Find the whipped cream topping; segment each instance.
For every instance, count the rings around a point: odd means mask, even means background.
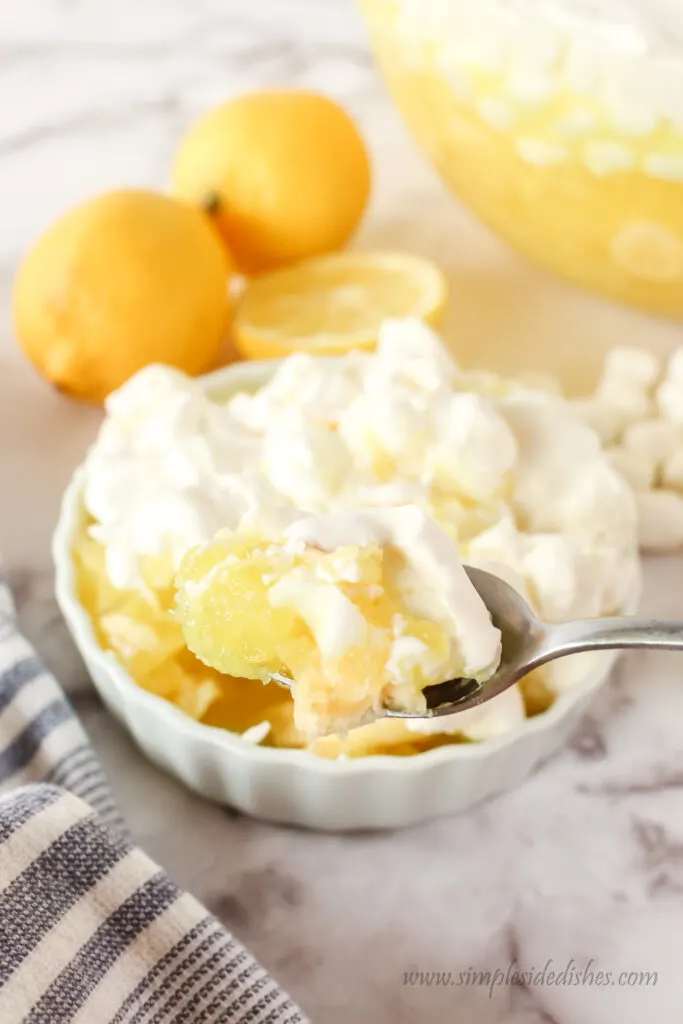
[[[176,569],[188,547],[203,542],[224,526],[235,526],[244,517],[276,502],[276,496],[266,476],[250,471],[260,448],[258,438],[250,435],[206,397],[200,385],[174,369],[155,365],[142,370],[106,401],[106,419],[87,458],[84,497],[86,509],[96,521],[89,532],[105,546],[107,571],[113,585],[123,589],[141,584],[140,557],[169,555]]]
[[[297,353],[282,363],[268,383],[254,394],[241,393],[222,403],[211,400],[200,384],[167,367],[153,366],[143,370],[107,401],[105,422],[85,464],[84,502],[93,521],[90,532],[104,545],[108,578],[119,588],[142,586],[145,555],[163,557],[172,573],[188,549],[211,539],[218,531],[252,523],[261,535],[276,540],[289,526],[295,537],[302,514],[333,515],[337,536],[389,536],[381,515],[370,519],[358,511],[412,505],[398,540],[410,549],[412,599],[434,612],[436,593],[440,608],[468,627],[452,633],[472,666],[484,664],[491,651],[482,649],[484,626],[464,597],[462,574],[453,564],[455,548],[464,560],[498,566],[526,592],[539,613],[546,618],[617,613],[630,604],[638,575],[635,500],[631,489],[602,451],[599,438],[563,398],[488,375],[462,371],[432,331],[416,321],[390,321],[384,324],[376,353],[353,353],[332,361]],[[451,549],[434,540],[432,519],[448,536]],[[419,655],[397,645],[396,663]],[[314,598],[310,598],[310,616],[318,615]]]

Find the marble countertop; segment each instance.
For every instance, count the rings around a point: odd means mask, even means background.
[[[0,539],[26,630],[69,690],[107,769],[137,840],[182,884],[202,898],[278,977],[319,1024],[475,1021],[479,1024],[604,1024],[679,1023],[683,991],[683,663],[672,654],[628,656],[568,747],[517,791],[465,815],[397,833],[346,837],[317,835],[255,822],[194,797],[145,762],[95,699],[54,604],[49,544],[61,491],[97,428],[99,413],[61,399],[36,377],[15,347],[9,313],[12,272],[27,243],[60,211],[89,194],[114,186],[164,183],[177,135],[196,113],[240,88],[287,83],[318,87],[344,100],[360,119],[373,148],[377,181],[373,208],[360,238],[362,244],[410,247],[440,260],[451,278],[453,295],[446,331],[464,361],[509,367],[520,362],[559,368],[577,385],[577,367],[590,376],[603,349],[616,342],[646,343],[663,352],[681,340],[681,327],[654,321],[578,294],[516,260],[449,197],[413,145],[381,89],[352,0],[117,0],[23,0],[0,13],[0,224]],[[647,563],[644,606],[650,613],[683,618],[683,561],[665,558]],[[599,985],[597,971],[657,972],[656,984]],[[549,972],[591,962],[579,984],[551,984]],[[411,972],[453,971],[453,985],[409,979]],[[510,964],[545,974],[511,985]],[[493,971],[491,985],[477,983],[467,971]]]

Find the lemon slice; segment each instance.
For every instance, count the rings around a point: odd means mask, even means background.
[[[354,348],[373,348],[379,329],[385,318],[414,317],[435,325],[444,309],[447,289],[445,278],[437,266],[424,259],[404,253],[344,253],[318,258],[253,279],[246,287],[234,321],[235,342],[240,353],[248,359],[277,358],[298,350],[319,354],[340,354]]]

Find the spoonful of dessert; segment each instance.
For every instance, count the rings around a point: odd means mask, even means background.
[[[500,662],[494,673],[482,682],[470,679],[455,679],[426,687],[423,691],[428,709],[416,714],[408,711],[387,709],[384,714],[393,717],[433,717],[460,712],[487,702],[502,693],[536,668],[567,655],[590,651],[635,648],[683,651],[683,621],[670,621],[624,617],[587,619],[552,624],[539,621],[523,598],[512,586],[493,574],[470,566],[464,566],[468,577],[489,611],[494,626],[500,631],[502,640]]]

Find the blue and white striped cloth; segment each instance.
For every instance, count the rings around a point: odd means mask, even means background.
[[[241,1024],[305,1024],[306,1018],[262,968],[200,903],[177,887],[153,861],[131,843],[103,773],[81,725],[58,684],[16,628],[15,612],[8,586],[0,578],[0,1024],[168,1024],[215,1024],[232,1021]]]

